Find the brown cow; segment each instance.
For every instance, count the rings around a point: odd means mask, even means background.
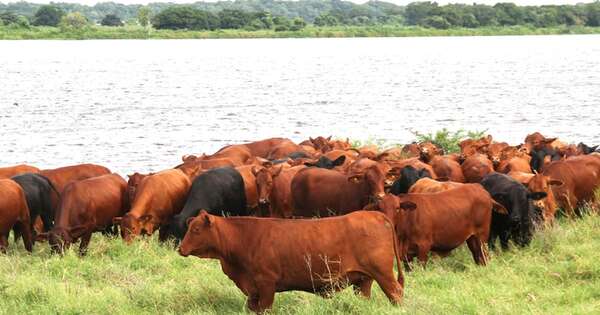
[[[271,150],[279,145],[283,143],[288,143],[292,140],[285,138],[270,138],[263,140],[245,143],[244,144],[249,150],[252,156],[266,158]]]
[[[600,157],[592,155],[586,155],[584,156],[577,156],[564,160],[552,162],[544,170],[543,175],[547,176],[552,179],[564,183],[561,185],[556,185],[552,186],[552,190],[557,202],[558,206],[566,211],[567,215],[573,216],[576,208],[580,207],[584,202],[591,201],[595,201],[595,191],[600,185]]]
[[[429,250],[445,256],[451,251],[466,241],[476,263],[484,266],[488,261],[483,247],[489,238],[492,210],[496,204],[486,190],[480,184],[463,184],[458,187],[449,190],[428,194],[403,194],[399,196],[388,194],[379,204],[379,208],[390,218],[394,220],[402,258],[406,266],[416,256],[423,265],[427,263]],[[507,211],[502,206],[500,211]]]
[[[412,153],[408,152],[408,154],[404,149],[404,148],[397,147],[393,147],[385,150],[378,155],[375,160],[380,161],[394,161],[406,159],[411,157]]]
[[[488,135],[487,137],[483,137],[479,139],[467,139],[460,142],[459,145],[461,149],[460,157],[460,161],[463,161],[472,156],[476,154],[486,154],[488,146],[492,143],[492,136]]]
[[[279,144],[271,149],[267,156],[267,159],[272,160],[282,159],[287,157],[291,154],[297,152],[301,152],[311,155],[306,152],[302,146],[298,145],[291,141],[287,141]]]
[[[51,247],[55,252],[62,253],[80,238],[81,240],[79,249],[81,255],[85,254],[93,232],[100,231],[110,234],[113,224],[113,218],[123,214],[128,208],[127,182],[117,174],[109,174],[73,182],[66,186],[61,197],[61,202],[56,214],[55,224],[47,236]]]
[[[443,154],[443,150],[438,146],[432,143],[432,142],[427,141],[425,142],[419,143],[420,154],[419,152],[419,154],[420,160],[426,163],[430,163],[434,157],[438,156]]]
[[[30,223],[30,213],[24,191],[19,184],[12,180],[8,179],[0,179],[0,252],[5,253],[8,246],[8,237],[11,230],[13,229],[23,237],[24,244],[27,251],[32,252],[33,243],[32,234]]]
[[[237,165],[229,158],[221,158],[203,159],[199,158],[193,159],[188,158],[185,162],[181,164],[174,167],[175,169],[179,169],[187,175],[192,180],[198,176],[204,171],[215,168],[222,167],[234,167]],[[249,159],[245,162],[250,161]]]
[[[243,179],[245,191],[247,208],[250,210],[249,213],[255,213],[258,206],[258,193],[257,189],[256,178],[254,174],[254,168],[259,168],[259,166],[253,165],[245,165],[234,168],[239,172]]]
[[[432,166],[423,162],[418,158],[411,158],[402,160],[394,161],[387,161],[391,169],[389,173],[398,176],[401,170],[407,166],[411,166],[417,170],[421,170],[424,169],[428,171],[432,178],[436,179],[437,175]]]
[[[462,171],[461,165],[455,160],[447,156],[436,156],[431,159],[430,164],[436,176],[440,178],[444,178],[454,182],[458,182],[462,183],[466,181]]]
[[[140,184],[134,200],[132,202],[131,210],[122,217],[118,217],[114,219],[114,224],[120,224],[121,230],[121,235],[126,242],[130,243],[134,237],[143,234],[148,235],[152,235],[157,228],[160,228],[159,237],[162,241],[166,240],[166,228],[162,228],[173,216],[181,211],[186,200],[191,184],[189,177],[179,170],[175,169],[171,169],[156,173],[143,179]]]
[[[557,140],[557,138],[547,138],[537,131],[532,134],[527,135],[524,141],[523,148],[528,154],[535,150],[540,150],[546,147],[547,148],[554,149],[555,146],[551,144]]]
[[[319,168],[308,168],[297,173],[292,181],[291,186],[294,210],[294,216],[310,217],[315,216],[325,217],[327,216],[344,214],[365,207],[372,198],[376,200],[381,198],[385,195],[384,184],[387,174],[382,172],[378,165],[373,165],[365,170],[362,174],[345,175],[336,171]]]
[[[295,175],[301,170],[307,167],[303,165],[287,168],[283,166],[275,166],[268,168],[260,168],[255,170],[256,182],[258,191],[259,205],[262,209],[263,215],[267,213],[270,217],[291,218],[293,215],[293,204],[291,190],[291,182]]]
[[[490,144],[487,148],[487,155],[488,157],[492,162],[495,168],[496,169],[497,169],[501,162],[502,158],[502,153],[503,153],[505,149],[509,147],[508,143],[504,142],[495,142]]]
[[[275,292],[298,290],[328,296],[331,292],[340,290],[350,284],[361,294],[366,297],[370,297],[372,281],[375,280],[392,303],[397,304],[402,301],[404,278],[399,267],[397,280],[394,275],[394,259],[399,263],[398,249],[392,224],[382,213],[361,211],[339,217],[314,220],[293,220],[266,218],[234,217],[226,218],[210,215],[204,211],[189,221],[189,228],[183,240],[179,251],[182,256],[194,255],[200,258],[219,259],[224,272],[248,298],[247,307],[254,312],[261,313],[272,307]]]
[[[356,149],[359,155],[358,158],[367,158],[375,160],[377,156],[379,153],[379,148],[375,145],[367,145]]]
[[[226,158],[234,164],[234,166],[240,166],[246,164],[247,161],[253,157],[253,156],[249,148],[244,145],[231,145],[225,147],[221,149],[217,152],[211,155],[202,154],[202,155],[196,159],[205,160],[210,160]]]
[[[13,177],[14,176],[26,173],[39,173],[40,171],[39,169],[33,166],[25,165],[26,164],[22,164],[18,165],[9,167],[4,167],[0,168],[0,179],[9,178]]]
[[[492,162],[488,159],[487,155],[481,154],[476,154],[469,157],[465,160],[461,166],[462,168],[463,174],[467,183],[478,183],[482,180],[484,176],[495,171]]]
[[[442,191],[448,190],[459,187],[465,184],[450,181],[442,182],[429,178],[425,177],[420,179],[413,184],[409,189],[408,193],[434,193]]]

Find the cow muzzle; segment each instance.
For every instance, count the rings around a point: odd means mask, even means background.
[[[262,205],[269,205],[270,203],[269,199],[265,198],[262,198],[258,200],[259,204]]]

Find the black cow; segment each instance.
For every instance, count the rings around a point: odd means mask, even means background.
[[[172,221],[168,225],[168,235],[174,237],[178,240],[182,240],[187,230],[187,219],[194,216],[197,216],[200,210],[205,210],[209,213],[215,215],[225,215],[240,216],[249,215],[246,204],[245,188],[243,179],[239,172],[233,168],[228,167],[210,169],[197,177],[193,182],[185,204],[181,212],[173,217]]]
[[[545,157],[550,155],[551,161],[556,161],[561,159],[560,154],[556,150],[549,148],[545,147],[539,150],[534,150],[530,152],[531,158],[530,165],[532,170],[536,171],[541,173],[543,170]]]
[[[508,249],[508,240],[512,239],[518,246],[525,246],[530,243],[533,233],[535,220],[541,218],[541,213],[537,213],[531,201],[532,200],[538,200],[546,197],[546,192],[537,192],[529,193],[526,187],[514,179],[506,175],[495,172],[485,175],[480,184],[489,192],[493,199],[504,206],[508,210],[508,215],[493,212],[488,245],[493,249],[496,238],[499,238],[503,249]]]
[[[408,193],[409,189],[415,184],[415,182],[422,178],[426,177],[431,178],[431,175],[428,170],[424,169],[418,170],[413,167],[409,165],[401,169],[399,178],[391,185],[390,193],[396,195]]]
[[[30,220],[32,227],[38,216],[41,217],[44,227],[45,232],[49,231],[53,226],[55,209],[52,208],[51,195],[56,193],[55,197],[58,199],[60,196],[53,184],[45,177],[39,174],[29,173],[13,176],[11,179],[18,183],[23,189],[30,212]]]
[[[596,152],[597,152],[599,146],[600,148],[600,145],[593,146],[591,147],[587,145],[582,142],[580,142],[577,146],[578,150],[583,154],[587,155]]]
[[[337,166],[342,165],[343,165],[346,159],[346,156],[342,155],[337,158],[338,159],[332,160],[324,156],[322,156],[318,159],[316,163],[307,162],[303,164],[310,167],[315,167],[327,169],[332,169]]]

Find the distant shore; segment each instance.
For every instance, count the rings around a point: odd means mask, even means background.
[[[436,36],[498,36],[521,35],[548,35],[571,34],[600,34],[600,27],[588,27],[580,26],[572,27],[564,26],[541,28],[522,26],[437,29],[389,25],[380,25],[378,26],[349,26],[321,27],[309,26],[298,31],[290,31],[258,30],[254,31],[238,29],[230,30],[199,31],[187,30],[163,30],[149,29],[138,26],[112,27],[100,26],[89,26],[81,30],[64,31],[56,27],[41,27],[17,28],[0,26],[0,40],[41,40],[45,39],[64,40],[111,39],[206,39],[229,38],[333,38],[356,37],[413,37]]]

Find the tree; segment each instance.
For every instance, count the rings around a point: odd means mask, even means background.
[[[291,25],[290,30],[294,31],[298,31],[305,27],[306,26],[306,22],[301,17],[298,17],[294,18]]]
[[[595,3],[591,3],[586,5],[587,13],[586,15],[587,19],[586,26],[590,26],[595,27],[600,26],[600,2],[596,1]]]
[[[172,6],[162,11],[153,18],[153,25],[158,29],[171,29],[175,30],[180,29],[205,30],[213,30],[219,27],[219,18],[212,13],[205,11],[196,9],[190,6]]]
[[[431,12],[438,6],[436,2],[413,2],[406,6],[405,13],[406,20],[409,25],[415,25],[420,24],[421,20],[426,18],[426,17],[430,16]]]
[[[336,17],[328,13],[325,13],[320,15],[315,18],[314,23],[317,26],[335,26],[339,24],[339,22]]]
[[[447,29],[451,26],[449,22],[443,17],[435,15],[436,16],[429,16],[421,20],[420,26],[421,25],[425,27],[440,29]]]
[[[54,5],[44,5],[39,8],[36,12],[33,19],[33,25],[40,26],[56,26],[60,23],[61,19],[65,14],[63,10],[58,7]]]
[[[117,15],[113,14],[108,14],[102,19],[101,24],[101,25],[106,26],[115,26],[119,27],[124,25],[124,24],[120,18]]]
[[[150,20],[150,16],[151,12],[149,7],[147,6],[143,6],[142,8],[141,6],[137,13],[137,19],[140,25],[144,27],[147,27],[149,24]]]
[[[8,25],[17,23],[18,21],[19,16],[16,14],[12,12],[3,12],[1,13],[0,14],[0,25]]]
[[[220,22],[220,28],[225,29],[239,29],[243,28],[248,25],[249,25],[253,18],[250,14],[240,10],[234,10],[226,9],[219,12],[218,15]]]
[[[84,27],[88,25],[88,20],[79,12],[74,12],[66,14],[62,17],[60,22],[59,25],[61,29],[61,30],[65,31],[74,30],[80,30],[84,28]]]

